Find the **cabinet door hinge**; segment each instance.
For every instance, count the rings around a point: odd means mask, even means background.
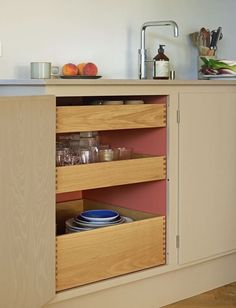
[[[180,239],[179,235],[176,235],[176,248],[179,248],[180,246]]]
[[[177,113],[177,123],[180,123],[180,110],[178,108]]]

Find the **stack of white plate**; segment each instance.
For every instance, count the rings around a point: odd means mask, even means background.
[[[144,104],[144,101],[142,100],[127,100],[123,102],[125,103],[123,104],[129,105]]]
[[[110,210],[102,209],[98,209],[100,210],[90,210],[82,212],[80,215],[74,217],[69,219],[65,221],[66,229],[66,233],[68,233],[84,231],[92,230],[98,228],[116,225],[133,221],[130,217],[121,216],[118,212]]]
[[[106,100],[108,101],[103,101],[102,105],[103,104],[104,105],[123,105],[124,103],[124,101],[120,100]]]

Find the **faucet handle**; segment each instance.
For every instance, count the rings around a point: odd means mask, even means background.
[[[147,54],[147,49],[138,49],[139,56],[140,55],[145,56],[145,59]]]

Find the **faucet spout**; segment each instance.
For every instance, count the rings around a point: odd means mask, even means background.
[[[145,40],[146,40],[145,36],[146,32],[145,32],[147,27],[158,26],[172,26],[174,30],[174,37],[178,37],[179,33],[179,31],[177,23],[174,21],[170,20],[168,21],[152,21],[146,22],[142,25],[141,30],[141,43],[139,51],[139,79],[145,79],[147,78],[146,67],[147,58],[146,51],[146,44]]]

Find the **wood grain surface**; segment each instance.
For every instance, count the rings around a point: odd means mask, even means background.
[[[61,133],[81,131],[91,131],[123,129],[156,127],[162,127],[166,126],[166,104],[144,104],[142,105],[115,105],[109,106],[73,106],[57,107],[57,133]]]
[[[236,307],[236,282],[234,282],[234,283],[226,285],[222,287],[209,291],[182,301],[169,305],[165,306],[165,308],[220,308],[232,308]]]
[[[120,275],[163,264],[165,263],[165,217],[142,213],[139,214],[139,219],[135,216],[137,212],[136,210],[132,216],[132,210],[125,209],[125,212],[129,217],[138,219],[134,222],[88,231],[63,235],[57,237],[57,260],[56,264],[57,278],[57,291],[58,291]],[[75,209],[76,202],[71,202],[68,204],[70,214],[72,209]],[[93,208],[93,203],[95,208],[98,206],[95,202],[89,203],[87,200],[87,207]],[[66,209],[65,204],[58,211],[62,210],[64,218]],[[116,207],[111,208],[118,210],[122,215],[124,209]],[[81,200],[78,203],[78,210],[81,209]]]
[[[55,293],[55,186],[55,104],[53,97],[47,96],[35,97],[0,97],[0,209],[1,213],[0,220],[0,297],[1,307],[7,308],[18,307],[27,308],[40,307],[53,297]]]
[[[126,160],[88,164],[64,167],[56,167],[56,189],[57,193],[61,193],[65,192],[96,188],[135,183],[151,181],[156,180],[165,179],[166,175],[166,159],[163,155],[159,157],[145,157]]]

